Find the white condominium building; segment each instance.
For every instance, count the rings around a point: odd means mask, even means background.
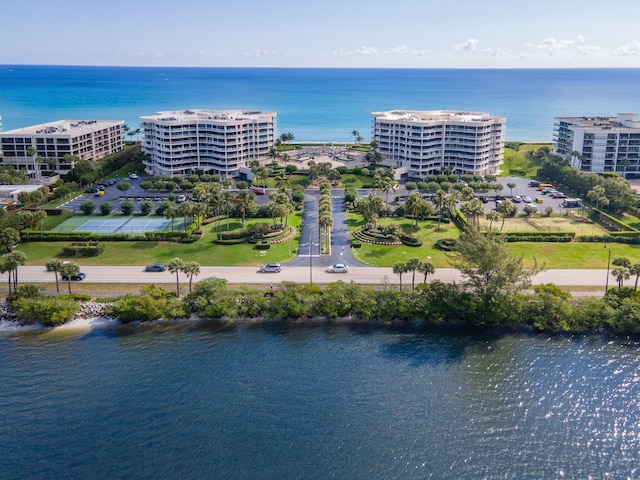
[[[246,110],[184,110],[159,112],[157,115],[141,117],[143,136],[142,148],[149,158],[145,162],[147,173],[169,176],[190,174],[198,170],[213,174],[217,173],[225,177],[238,175],[240,167],[245,166],[249,161],[268,157],[269,149],[274,145],[276,113]]]
[[[636,113],[620,113],[615,117],[555,117],[553,140],[556,154],[569,161],[573,167],[586,171],[598,173],[605,172],[616,172],[625,176],[632,171],[635,176],[640,172],[640,122]]]
[[[84,160],[95,161],[123,149],[123,120],[61,120],[44,124],[0,132],[0,139],[3,156],[1,157],[3,165],[13,165],[20,169],[27,169],[29,176],[38,176],[41,170],[55,170],[61,173],[67,173],[74,165],[64,159],[66,155],[71,155]],[[29,153],[35,151],[35,155]]]
[[[428,111],[394,110],[373,113],[373,137],[378,143],[378,149],[385,161],[405,170],[410,177],[423,178],[428,174],[439,172],[448,169],[457,174],[469,173],[481,175],[497,173],[499,166],[502,162],[504,144],[505,118],[493,117],[485,113],[444,110]]]

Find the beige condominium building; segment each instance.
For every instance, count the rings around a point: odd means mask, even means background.
[[[38,177],[43,170],[56,171],[60,173],[66,173],[73,167],[73,163],[64,158],[69,155],[85,160],[95,161],[123,149],[123,120],[61,120],[44,124],[0,132],[0,141],[2,152],[1,160],[3,165],[13,165],[19,169],[26,169],[30,177]]]
[[[402,110],[372,113],[373,119],[373,137],[378,143],[378,149],[386,163],[402,170],[404,175],[414,178],[423,178],[427,175],[447,170],[459,174],[467,173],[481,175],[497,173],[503,156],[505,125],[505,118],[494,117],[486,113],[447,110],[425,111]]]
[[[618,113],[616,117],[555,117],[553,142],[556,154],[568,161],[573,167],[586,171],[598,173],[607,172],[616,172],[624,176],[631,174],[636,175],[640,172],[640,123],[637,113]]]
[[[199,110],[166,111],[150,116],[141,117],[143,140],[142,144],[143,150],[148,156],[145,165],[147,173],[170,176],[190,174],[199,171],[230,177],[238,176],[240,168],[247,166],[250,161],[267,158],[270,148],[274,145],[276,113],[251,110]]]

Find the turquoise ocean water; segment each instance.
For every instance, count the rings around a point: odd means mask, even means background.
[[[351,131],[358,130],[367,141],[371,135],[371,112],[392,109],[456,109],[487,112],[507,118],[507,140],[552,141],[554,116],[592,115],[607,116],[623,112],[640,112],[640,69],[550,69],[526,70],[394,69],[191,68],[45,66],[0,65],[0,112],[5,130],[62,119],[122,119],[133,129],[139,125],[139,117],[163,110],[205,108],[217,109],[236,108],[262,109],[278,112],[278,132],[293,132],[298,141],[352,141]]]

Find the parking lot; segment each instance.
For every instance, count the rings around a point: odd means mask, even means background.
[[[138,178],[127,178],[115,179],[116,183],[104,187],[104,195],[98,195],[94,193],[84,193],[59,207],[77,213],[81,213],[80,206],[87,201],[93,201],[96,205],[96,211],[98,211],[102,203],[108,202],[112,204],[114,213],[121,213],[120,206],[124,201],[132,201],[135,206],[135,213],[140,210],[139,203],[146,200],[154,202],[155,208],[159,207],[164,201],[168,200],[170,195],[179,195],[184,194],[187,200],[191,199],[191,192],[168,192],[146,191],[140,188],[140,183],[145,180],[151,180],[151,177],[140,177]],[[268,195],[271,190],[265,189],[263,194],[254,196],[256,203],[260,205],[270,202]],[[127,181],[132,187],[128,190],[123,192],[117,188],[117,181]],[[232,194],[237,195],[238,190],[231,189]]]
[[[559,198],[554,199],[551,195],[544,194],[536,187],[528,186],[530,180],[525,178],[511,177],[498,178],[498,180],[504,187],[502,191],[498,194],[504,196],[506,201],[513,201],[512,192],[506,185],[512,182],[517,186],[513,188],[513,197],[518,196],[522,198],[529,197],[532,201],[529,203],[523,200],[517,203],[513,203],[517,206],[519,214],[523,212],[526,205],[532,205],[537,207],[538,213],[543,213],[547,207],[552,207],[555,213],[563,212],[566,210],[562,205],[565,199]],[[496,194],[493,191],[486,194],[490,201],[484,204],[486,213],[496,208],[496,203],[494,200]],[[541,202],[536,202],[536,199],[541,200]]]

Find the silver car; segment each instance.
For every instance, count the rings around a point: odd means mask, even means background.
[[[329,267],[328,267],[326,271],[330,273],[347,273],[349,268],[348,265],[344,264],[335,264]]]
[[[261,265],[259,271],[263,273],[279,273],[281,270],[281,264],[277,263],[268,263],[270,264]]]

